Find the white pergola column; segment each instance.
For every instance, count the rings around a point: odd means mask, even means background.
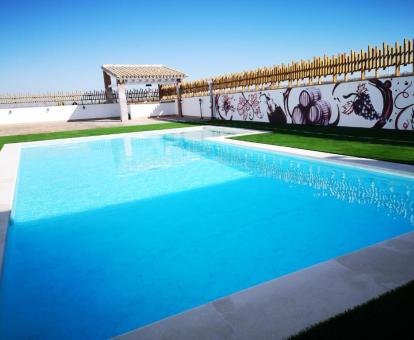
[[[118,101],[120,108],[120,117],[123,122],[128,120],[128,108],[126,94],[126,86],[124,82],[118,79],[117,83],[118,97]]]

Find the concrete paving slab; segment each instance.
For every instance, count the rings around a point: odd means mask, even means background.
[[[1,280],[2,272],[3,260],[5,248],[7,233],[9,222],[10,215],[10,211],[8,206],[0,205],[0,278]]]
[[[336,261],[332,260],[298,272],[282,277],[234,294],[189,311],[136,330],[126,334],[126,339],[158,339],[161,334],[169,339],[283,339],[313,324],[337,314],[362,303],[388,290],[374,281],[370,276],[363,273],[354,272]],[[201,329],[203,334],[192,333]],[[223,330],[231,330],[227,334]],[[125,339],[121,335],[118,339]]]
[[[140,125],[161,123],[168,122],[163,120],[159,120],[154,118],[140,118],[138,119],[130,120],[123,122],[117,119],[90,120],[80,121],[56,122],[31,123],[17,124],[0,125],[0,136],[22,135],[27,134],[41,133],[88,129],[111,127]]]
[[[171,318],[165,320],[165,323],[155,328],[149,326],[141,328],[139,334],[139,339],[172,339],[191,340],[195,339],[199,340],[216,339],[234,339],[234,332],[228,322],[222,318],[212,305],[208,305],[194,310],[190,315],[186,314],[179,314]],[[137,338],[135,333],[128,333],[121,337],[123,339],[135,339]]]
[[[412,232],[410,232],[406,234],[400,236],[399,239],[402,240],[409,242],[414,243],[414,233]],[[392,241],[391,239],[390,241]]]
[[[15,187],[14,182],[10,180],[4,181],[0,180],[0,205],[11,207],[13,200],[14,189]]]
[[[9,180],[15,180],[16,174],[18,170],[18,166],[20,157],[20,146],[12,144],[8,144],[3,147],[0,153],[0,181]]]
[[[364,274],[370,277],[379,285],[388,289],[393,289],[402,285],[408,282],[410,278],[414,280],[414,247],[412,243],[398,238],[390,241],[386,241],[376,246],[365,248],[358,252],[339,257],[336,261],[351,270],[355,273]]]

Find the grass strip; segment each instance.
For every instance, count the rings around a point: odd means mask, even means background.
[[[95,136],[115,134],[146,131],[170,129],[177,128],[189,127],[194,125],[187,123],[178,123],[162,123],[143,125],[123,126],[104,128],[98,128],[66,131],[45,133],[29,134],[24,135],[2,136],[0,138],[0,150],[4,144],[38,141],[69,138],[80,137]]]

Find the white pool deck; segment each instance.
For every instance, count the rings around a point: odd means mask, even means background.
[[[236,293],[132,331],[116,338],[122,339],[284,339],[312,325],[358,305],[411,281],[414,280],[414,231],[405,234],[346,255],[341,256]],[[4,146],[0,153],[0,274],[2,269],[3,256],[18,171],[21,147],[31,145],[67,143],[99,139],[119,138],[120,134],[114,135],[74,138],[49,141],[9,144]],[[299,149],[231,140],[224,137],[212,137],[218,141],[262,149],[349,166],[414,178],[414,166]],[[200,130],[207,126],[128,133],[121,136],[151,135]],[[261,133],[256,131],[211,126],[206,128],[226,130],[238,134]]]

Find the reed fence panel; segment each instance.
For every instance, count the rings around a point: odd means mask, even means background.
[[[367,72],[375,71],[375,77],[380,77],[381,70],[392,69],[392,74],[399,77],[402,66],[411,65],[410,73],[414,73],[414,39],[404,39],[402,44],[396,43],[392,45],[383,43],[381,47],[369,47],[365,50],[357,51],[352,50],[348,53],[343,53],[332,56],[315,57],[307,61],[294,61],[287,65],[282,64],[243,72],[234,73],[212,78],[214,93],[229,93],[244,90],[274,89],[286,86],[281,83],[287,82],[288,87],[299,85],[306,81],[307,85],[314,82],[321,83],[330,76],[332,82],[338,82],[338,77],[342,76],[344,81],[350,80],[350,76],[356,73],[361,80],[365,79]],[[181,87],[182,97],[186,97],[208,95],[208,79],[189,82],[182,82]],[[174,99],[177,97],[175,85],[161,86],[160,98],[164,100]]]

